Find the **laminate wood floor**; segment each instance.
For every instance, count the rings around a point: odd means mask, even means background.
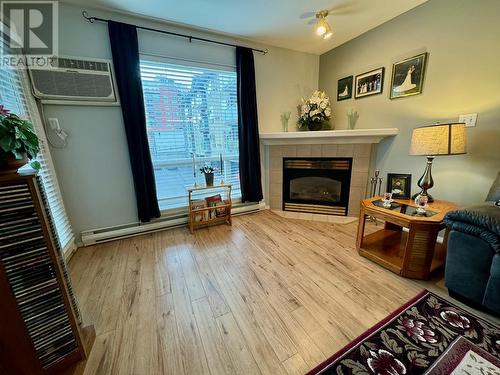
[[[359,256],[355,249],[356,223],[342,225],[282,218],[268,210],[234,218],[232,227],[224,225],[199,230],[192,236],[186,228],[174,229],[79,249],[70,262],[71,275],[85,322],[95,325],[97,337],[84,374],[303,374],[325,359],[415,295],[423,288],[423,284],[402,278]]]

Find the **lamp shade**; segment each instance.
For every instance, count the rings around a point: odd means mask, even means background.
[[[447,155],[466,154],[466,140],[465,123],[450,123],[448,124],[441,124],[415,128],[412,134],[410,149],[410,155],[432,156],[441,155]]]

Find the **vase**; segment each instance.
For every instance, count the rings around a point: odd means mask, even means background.
[[[348,127],[350,130],[354,129],[356,123],[359,117],[358,113],[352,110],[348,110],[347,113],[348,123]]]
[[[284,119],[280,120],[282,121],[282,127],[284,132],[288,132],[288,119]]]
[[[25,153],[23,159],[17,160],[13,155],[9,153],[4,160],[0,160],[0,175],[3,174],[7,174],[16,172],[18,169],[22,167],[28,163],[28,159]]]
[[[312,121],[307,124],[309,131],[317,131],[322,130],[324,125],[324,121]]]
[[[214,184],[214,173],[205,173],[205,176],[206,186],[213,186]]]

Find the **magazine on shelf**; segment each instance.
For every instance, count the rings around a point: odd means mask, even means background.
[[[207,197],[205,199],[207,206],[208,207],[216,207],[218,203],[222,201],[221,195],[219,194],[213,196]],[[209,218],[212,219],[217,218],[216,209],[213,210],[209,210]]]
[[[228,208],[226,207],[222,207],[224,208],[217,208],[216,211],[216,216],[218,217],[222,217],[227,216],[228,212]],[[215,204],[216,208],[218,206],[228,205],[229,203],[229,201],[225,200],[221,200],[223,201],[217,202]]]
[[[199,200],[196,200],[191,202],[191,208],[193,211],[199,209],[206,208],[207,206],[207,202],[203,199]],[[199,222],[199,221],[203,221],[208,219],[208,213],[207,211],[203,211],[194,214],[194,221]]]

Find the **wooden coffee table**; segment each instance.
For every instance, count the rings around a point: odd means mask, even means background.
[[[412,200],[394,200],[390,208],[383,207],[379,196],[361,201],[361,205],[357,238],[357,247],[359,254],[404,277],[419,279],[428,279],[431,273],[444,265],[448,232],[446,230],[442,245],[436,242],[439,231],[446,228],[443,221],[446,213],[457,208],[453,203],[442,201],[436,201],[430,204],[425,215],[417,214],[415,205]],[[366,216],[372,216],[385,222],[384,228],[373,233],[364,235]]]

